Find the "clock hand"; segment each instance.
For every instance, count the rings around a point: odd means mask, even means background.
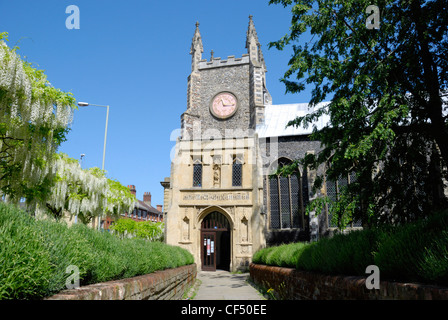
[[[233,103],[229,104],[225,104],[223,100],[224,99],[221,99],[223,107],[224,106],[233,106],[234,104]]]

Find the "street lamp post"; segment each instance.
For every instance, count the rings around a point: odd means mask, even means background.
[[[93,106],[102,107],[106,107],[107,109],[106,119],[105,132],[104,140],[103,153],[102,165],[102,169],[104,172],[105,160],[106,147],[107,135],[108,125],[109,109],[109,105],[105,106],[102,105],[90,104],[86,102],[78,102],[78,106],[82,107]],[[100,230],[101,224],[101,214],[98,218],[98,230]]]
[[[81,170],[82,168],[82,163],[83,159],[85,156],[85,154],[81,154],[80,156],[80,160]]]
[[[78,106],[82,107],[93,106],[102,107],[106,107],[107,109],[106,122],[105,129],[104,144],[103,151],[102,170],[104,170],[105,158],[106,147],[107,135],[108,125],[109,109],[109,105],[105,106],[101,105],[90,104],[85,102],[78,102]]]

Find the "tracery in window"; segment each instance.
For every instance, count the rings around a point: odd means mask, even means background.
[[[303,227],[303,197],[301,194],[303,188],[300,184],[300,174],[294,174],[286,177],[279,176],[268,178],[270,177],[266,176],[268,188],[267,192],[269,203],[268,205],[270,214],[270,229],[280,229],[299,228]],[[291,163],[290,159],[280,158],[278,161],[278,167]],[[305,179],[304,183],[308,183]]]

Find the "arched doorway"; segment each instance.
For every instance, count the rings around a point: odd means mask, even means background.
[[[214,271],[217,269],[230,270],[231,241],[230,240],[230,224],[228,220],[224,215],[217,211],[213,211],[204,218],[201,224],[201,250],[202,270],[207,271]]]

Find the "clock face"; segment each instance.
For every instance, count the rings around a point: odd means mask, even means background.
[[[236,97],[232,94],[228,92],[223,92],[216,95],[213,99],[210,108],[211,111],[214,116],[221,119],[225,119],[230,117],[236,112],[237,108],[237,101]]]

